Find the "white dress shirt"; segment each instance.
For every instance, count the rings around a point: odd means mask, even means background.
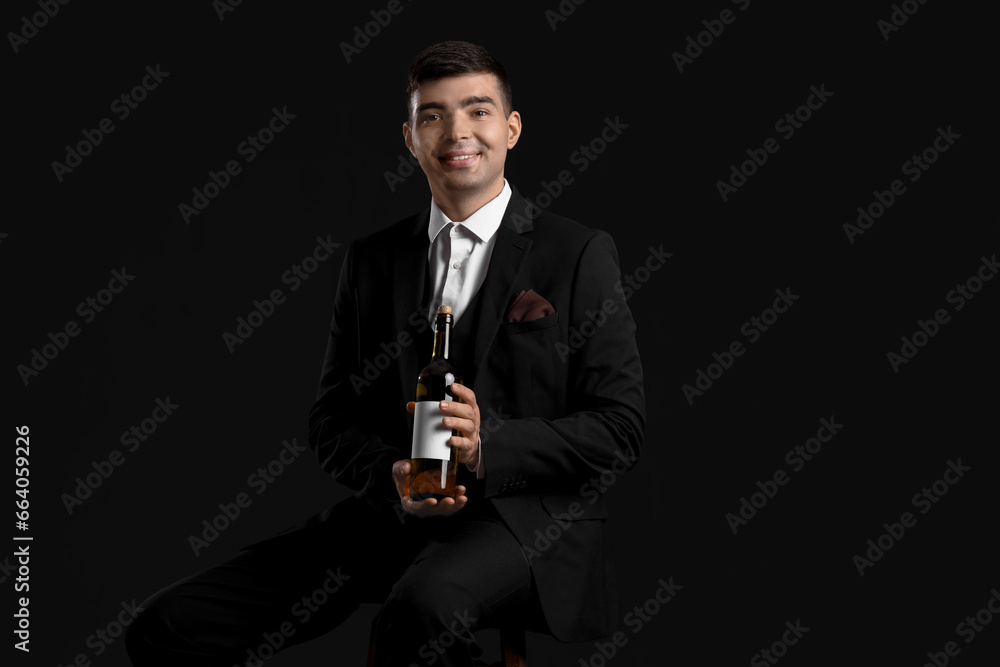
[[[433,327],[439,305],[444,304],[452,306],[453,326],[457,324],[481,286],[486,276],[498,229],[512,193],[509,185],[504,178],[504,186],[500,194],[477,210],[465,220],[457,223],[450,220],[432,199],[428,228],[430,243],[428,254],[431,281],[432,297],[428,312],[428,319]],[[475,468],[467,465],[480,479],[484,477],[484,454],[481,440],[479,446],[479,459]]]
[[[452,306],[453,325],[457,324],[485,279],[496,238],[496,234],[511,195],[510,186],[504,178],[504,187],[499,195],[481,207],[465,220],[457,223],[450,220],[432,199],[428,230],[430,244],[428,255],[431,281],[432,297],[428,312],[428,320],[433,326],[438,308],[442,303]]]

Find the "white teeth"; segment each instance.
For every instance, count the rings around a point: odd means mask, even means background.
[[[475,157],[475,154],[471,155],[466,155],[447,158],[445,159],[452,160],[466,160]]]

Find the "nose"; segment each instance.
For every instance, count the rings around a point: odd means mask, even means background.
[[[471,125],[467,118],[462,114],[456,114],[446,121],[445,130],[443,138],[453,143],[459,143],[471,137]]]

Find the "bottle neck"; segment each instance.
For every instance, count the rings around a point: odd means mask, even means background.
[[[452,321],[452,314],[438,314],[436,319],[434,343],[432,357],[432,359],[448,359],[450,352],[450,332]]]

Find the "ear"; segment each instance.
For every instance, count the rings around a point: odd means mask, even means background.
[[[415,156],[415,151],[412,142],[412,131],[409,125],[409,121],[403,123],[402,129],[404,137],[404,142],[411,154]]]
[[[508,142],[507,149],[509,150],[513,148],[518,141],[521,131],[521,120],[519,112],[513,110],[507,120],[508,128]]]

